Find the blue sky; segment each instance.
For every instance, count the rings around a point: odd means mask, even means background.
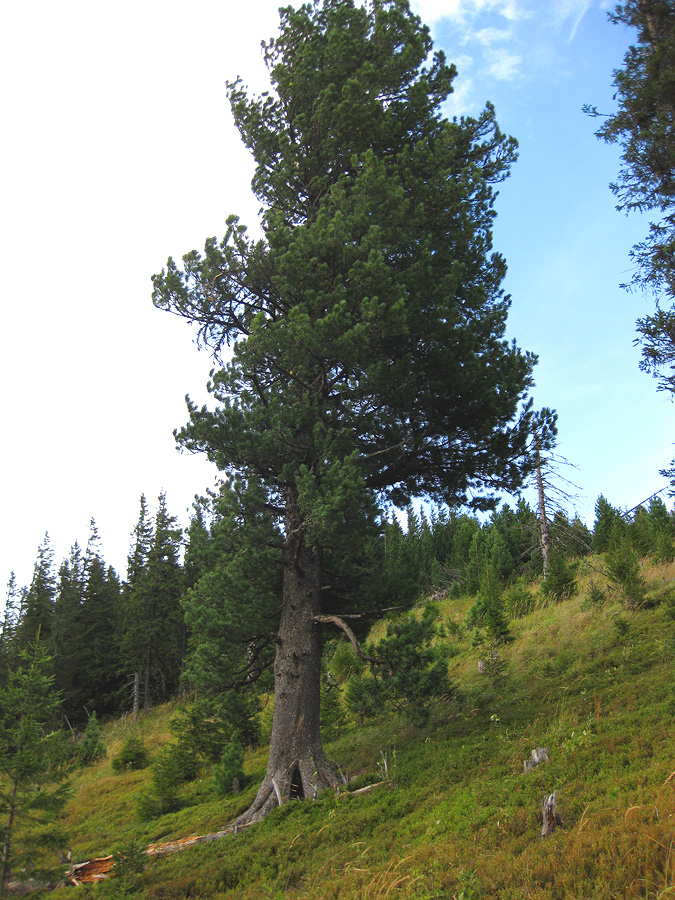
[[[276,1],[251,0],[245,5],[226,0],[121,0],[112,6],[72,0],[37,3],[7,5],[0,36],[0,109],[3,131],[0,195],[0,250],[3,269],[0,356],[4,413],[0,577],[5,584],[12,568],[22,584],[29,580],[38,545],[48,529],[58,563],[75,540],[85,544],[91,516],[97,519],[105,558],[122,573],[142,491],[153,507],[159,490],[166,489],[170,509],[185,523],[193,495],[212,484],[215,473],[205,461],[177,454],[171,432],[185,421],[184,393],[201,400],[211,361],[195,349],[186,325],[152,309],[149,280],[171,254],[177,257],[223,231],[225,217],[233,211],[253,225],[258,207],[247,190],[252,168],[229,118],[223,82],[239,74],[257,91],[266,85],[259,44],[276,29]],[[580,111],[585,102],[612,111],[611,71],[619,66],[632,34],[606,21],[607,2],[589,0],[414,0],[413,6],[431,26],[436,42],[460,69],[447,115],[477,113],[488,99],[495,104],[500,125],[520,141],[520,158],[498,199],[495,244],[510,266],[505,287],[514,298],[508,333],[539,356],[535,401],[559,411],[560,452],[578,468],[565,474],[580,486],[576,510],[590,523],[598,493],[628,509],[665,485],[657,472],[673,457],[673,407],[638,368],[639,352],[633,345],[636,317],[650,310],[650,301],[619,289],[630,275],[629,248],[646,233],[647,221],[618,213],[608,185],[618,171],[618,152],[594,138],[595,123]]]

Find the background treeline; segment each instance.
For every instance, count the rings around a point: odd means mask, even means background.
[[[254,740],[250,727],[253,699],[271,690],[269,669],[274,653],[273,636],[280,603],[282,536],[263,515],[243,514],[234,488],[225,484],[219,492],[197,502],[188,529],[182,532],[161,493],[154,515],[142,496],[138,521],[133,531],[125,581],[105,562],[94,520],[85,550],[76,543],[57,569],[47,535],[39,549],[30,586],[22,587],[10,578],[0,640],[3,678],[17,667],[22,652],[32,648],[37,637],[49,658],[54,688],[60,693],[63,724],[80,731],[94,712],[99,718],[162,702],[188,690],[203,698],[223,698],[244,739]],[[408,609],[423,597],[477,595],[466,625],[494,640],[508,639],[508,619],[526,613],[532,600],[526,585],[543,575],[540,515],[521,498],[514,508],[506,504],[484,521],[454,510],[407,511],[407,520],[382,519],[354,555],[348,571],[339,563],[330,571],[325,594],[346,595],[352,600],[354,630],[363,636],[383,609]],[[639,558],[649,555],[667,561],[674,557],[675,518],[658,496],[626,515],[600,496],[593,531],[559,509],[548,524],[551,547],[543,589],[557,599],[574,591],[574,561],[592,553],[605,554],[607,571],[635,602],[640,602]]]

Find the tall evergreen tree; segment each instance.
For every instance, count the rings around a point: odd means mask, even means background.
[[[53,554],[47,533],[39,548],[30,585],[26,593],[23,612],[18,631],[18,643],[22,649],[33,645],[38,634],[46,647],[51,648],[53,640],[54,604],[56,592],[56,581],[53,569]]]
[[[52,768],[50,748],[53,741],[53,730],[58,723],[58,697],[54,690],[51,662],[37,636],[32,647],[22,650],[19,667],[8,672],[0,690],[0,838],[2,842],[0,886],[4,892],[13,869],[32,874],[37,867],[36,850],[58,846],[62,836],[53,820],[66,799],[61,777]]]
[[[504,339],[509,302],[502,292],[505,261],[492,251],[494,185],[506,177],[517,144],[499,131],[491,105],[477,119],[445,120],[441,111],[455,74],[406,0],[319,0],[296,9],[282,8],[279,36],[263,46],[273,92],[251,98],[238,80],[227,86],[236,125],[256,162],[253,190],[264,205],[261,240],[252,242],[236,218],[230,218],[224,241],[208,240],[204,252],[185,255],[183,271],[172,261],[154,280],[154,303],[198,325],[199,337],[220,360],[225,347],[234,345],[231,360],[211,378],[217,409],[190,407],[190,422],[178,435],[184,448],[206,453],[218,466],[264,495],[265,507],[284,531],[283,596],[276,644],[274,721],[267,774],[247,818],[258,817],[293,792],[306,797],[341,781],[322,749],[319,727],[321,628],[328,612],[338,621],[322,590],[326,555],[346,554],[372,517],[376,500],[404,506],[412,496],[427,496],[442,503],[489,507],[493,489],[515,489],[521,482],[532,409],[526,399],[535,358]]]
[[[624,521],[619,511],[611,505],[607,499],[601,494],[596,501],[595,510],[595,518],[592,542],[593,550],[597,553],[603,553],[609,549],[612,536],[616,530],[624,527]]]
[[[81,610],[85,585],[85,555],[76,541],[67,557],[59,568],[56,597],[54,607],[54,658],[55,686],[61,693],[63,714],[71,725],[84,718],[81,699],[79,679],[80,675],[80,658],[82,650]]]
[[[25,591],[18,586],[14,572],[12,572],[8,581],[0,642],[0,672],[13,669],[17,661],[18,643],[18,629],[25,600]]]
[[[98,533],[95,523],[92,518],[85,563],[85,582],[79,624],[81,648],[78,665],[81,700],[80,706],[87,716],[96,710],[101,715],[113,713],[117,705],[120,686],[119,653],[121,607],[119,578],[111,567],[107,567],[101,555]]]
[[[127,561],[127,583],[132,589],[138,580],[146,573],[153,532],[153,524],[149,512],[145,495],[141,493],[140,502],[140,508],[138,521],[132,533],[132,542]]]
[[[182,572],[180,563],[181,533],[175,518],[168,513],[165,493],[161,492],[153,530],[149,535],[148,528],[147,509],[142,497],[139,522],[135,532],[136,541],[130,559],[130,579],[124,597],[124,635],[122,641],[122,655],[127,671],[140,674],[145,708],[149,707],[155,699],[164,700],[176,691],[185,650],[185,630],[183,614],[179,603],[183,588]]]

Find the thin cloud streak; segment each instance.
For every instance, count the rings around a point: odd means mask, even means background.
[[[508,21],[513,22],[529,17],[529,13],[524,9],[520,0],[413,0],[412,4],[414,11],[420,15],[426,23],[435,23],[445,19],[451,19],[457,22],[463,22],[485,12],[493,12],[502,16]]]
[[[568,38],[568,43],[571,43],[574,39],[580,24],[586,13],[593,4],[593,0],[558,0],[554,4],[553,8],[555,21],[558,27],[562,27],[568,20],[572,19],[572,26]]]

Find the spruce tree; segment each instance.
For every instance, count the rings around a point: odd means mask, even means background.
[[[63,837],[54,820],[66,799],[62,776],[54,769],[52,753],[54,730],[58,725],[58,698],[54,690],[51,660],[40,643],[38,634],[32,646],[21,651],[19,666],[8,672],[0,690],[0,839],[2,843],[0,881],[1,889],[6,890],[12,871],[21,871],[23,878],[39,869],[39,850],[58,848]]]
[[[246,818],[256,818],[291,795],[310,796],[341,781],[322,749],[319,728],[322,615],[343,611],[345,603],[326,608],[324,560],[353,551],[355,534],[365,535],[377,502],[404,506],[416,495],[453,505],[491,506],[493,490],[513,490],[522,482],[532,411],[527,399],[535,358],[504,338],[509,302],[501,290],[505,261],[492,250],[495,185],[505,179],[517,145],[499,130],[491,105],[479,117],[448,121],[441,113],[455,74],[406,0],[319,0],[280,12],[280,35],[263,46],[273,90],[256,99],[237,80],[227,86],[235,122],[256,163],[252,189],[263,204],[261,240],[252,240],[235,217],[229,218],[224,240],[209,239],[204,253],[188,253],[182,270],[172,260],[154,280],[154,303],[196,324],[199,337],[225,365],[213,374],[211,388],[216,408],[189,406],[190,422],[177,436],[183,448],[207,454],[219,467],[264,498],[264,507],[283,535],[283,594],[276,643],[274,719],[267,775]]]
[[[25,590],[20,588],[17,583],[15,573],[12,572],[8,581],[0,642],[0,672],[13,668],[17,662],[18,642],[18,629],[25,600]]]
[[[67,558],[62,562],[58,574],[57,591],[54,608],[54,658],[55,686],[61,693],[63,715],[71,728],[87,719],[82,706],[81,687],[79,680],[81,672],[80,661],[82,646],[81,610],[85,585],[85,557],[78,543],[74,543]]]
[[[122,641],[122,656],[127,672],[139,673],[145,708],[149,708],[155,700],[165,700],[177,690],[182,662],[185,651],[185,632],[184,617],[180,605],[183,583],[180,561],[181,531],[176,524],[176,518],[169,514],[166,504],[166,496],[163,491],[159,496],[153,531],[149,534],[147,512],[143,497],[141,501],[141,512],[135,532],[135,542],[130,559],[130,578],[124,594],[124,633]]]
[[[47,533],[39,548],[30,585],[26,593],[21,620],[18,627],[18,644],[22,648],[32,647],[38,634],[45,645],[51,648],[53,641],[54,607],[56,591],[56,581],[53,570],[53,553]]]

